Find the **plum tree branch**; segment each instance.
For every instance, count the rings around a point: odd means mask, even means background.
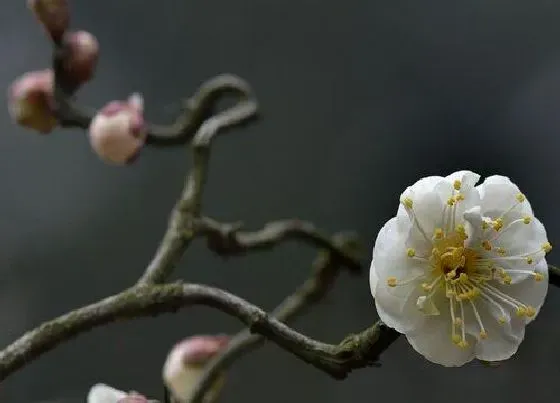
[[[300,359],[327,373],[337,379],[342,379],[353,369],[369,365],[377,361],[381,352],[396,339],[397,334],[382,324],[378,323],[358,334],[349,336],[338,344],[329,344],[314,340],[294,330],[256,306],[239,297],[220,289],[204,285],[175,283],[160,285],[138,285],[90,305],[80,308],[47,322],[25,334],[0,352],[0,381],[5,379],[16,370],[65,341],[72,339],[82,333],[108,323],[146,316],[152,316],[176,311],[182,307],[194,305],[204,305],[218,309],[238,319],[246,325],[252,333],[263,335]]]

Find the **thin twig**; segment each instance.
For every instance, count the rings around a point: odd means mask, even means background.
[[[329,250],[334,256],[338,260],[353,273],[361,273],[361,263],[355,251],[350,251],[314,225],[309,222],[296,219],[291,219],[267,222],[262,229],[255,231],[241,231],[242,223],[222,223],[208,217],[201,217],[194,222],[198,233],[207,237],[209,249],[222,256],[230,256],[243,255],[249,252],[269,249],[284,241],[293,240],[301,241],[319,249]]]
[[[191,142],[192,154],[192,167],[186,178],[182,194],[172,211],[167,230],[150,264],[137,284],[158,283],[164,282],[169,276],[190,243],[197,235],[193,220],[197,219],[200,214],[202,197],[208,169],[211,141],[226,129],[242,124],[256,116],[258,105],[247,84],[238,86],[239,94],[241,98],[235,105],[207,119],[200,125]],[[235,84],[228,77],[222,76],[214,79],[202,86],[197,94],[206,94],[202,96],[195,94],[190,103],[197,110],[205,105],[202,100],[213,95],[212,89],[221,88]],[[237,77],[234,81],[238,84],[245,83]]]
[[[321,251],[313,263],[310,276],[270,314],[281,322],[285,323],[303,314],[305,310],[321,300],[328,292],[339,274],[341,266],[341,257],[346,256],[353,260],[357,260],[360,250],[359,242],[356,235],[347,233],[340,233],[334,235],[328,243],[328,249]],[[252,334],[248,329],[241,331],[231,339],[227,346],[221,353],[206,364],[205,369],[196,385],[188,402],[193,403],[202,402],[217,377],[238,358],[248,353],[264,344],[265,340],[264,336]],[[258,245],[262,242],[270,243],[272,238],[279,242],[289,231],[281,231],[273,235],[266,229],[253,234],[252,239],[257,240],[250,244],[241,243],[246,249],[250,245]],[[292,221],[286,221],[284,225],[273,225],[272,228],[291,228]],[[355,271],[355,267],[350,267]]]
[[[252,332],[260,334],[301,359],[337,379],[343,379],[353,369],[371,365],[377,361],[381,354],[399,335],[379,322],[359,334],[347,337],[341,343],[333,345],[314,340],[296,331],[269,315],[263,310],[239,297],[218,288],[195,284],[168,284],[137,286],[93,304],[77,309],[48,322],[25,334],[0,352],[0,382],[19,368],[60,344],[96,327],[113,322],[146,316],[154,316],[168,312],[174,312],[183,307],[193,305],[204,305],[218,309],[241,320]]]

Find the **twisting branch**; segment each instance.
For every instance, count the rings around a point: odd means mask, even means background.
[[[334,345],[316,341],[294,330],[243,299],[218,288],[195,284],[181,284],[177,284],[136,286],[93,304],[77,309],[48,322],[27,333],[0,352],[0,381],[4,380],[12,373],[27,363],[60,344],[96,327],[113,322],[145,316],[153,316],[168,312],[174,312],[184,306],[197,305],[204,305],[218,309],[239,319],[253,332],[263,335],[284,349],[291,352],[303,361],[312,365],[337,379],[342,379],[353,369],[373,364],[378,360],[379,356],[398,336],[395,332],[379,323],[358,334],[347,337],[341,343]]]
[[[355,250],[350,250],[337,240],[341,235],[330,237],[320,230],[312,223],[296,219],[281,220],[268,222],[261,230],[249,232],[241,230],[243,224],[239,222],[230,224],[222,223],[208,217],[200,217],[196,222],[197,231],[206,236],[208,241],[208,247],[220,256],[227,256],[242,255],[252,251],[268,249],[286,240],[299,240],[319,249],[328,250],[343,265],[347,267],[354,273],[360,273],[361,265]]]
[[[297,317],[313,304],[319,302],[327,293],[338,276],[341,266],[342,260],[360,253],[360,245],[357,237],[352,234],[339,233],[334,235],[331,242],[326,242],[331,248],[321,251],[313,263],[310,276],[270,314],[279,321],[284,323]],[[231,339],[227,347],[217,356],[206,364],[205,369],[199,381],[192,392],[189,403],[201,403],[206,396],[207,391],[211,388],[218,376],[238,358],[261,346],[266,339],[262,336],[253,334],[248,330],[243,330]],[[233,252],[239,251],[239,243],[245,248],[269,245],[282,239],[290,234],[298,234],[297,229],[303,227],[309,229],[304,234],[315,233],[311,225],[294,220],[283,222],[271,223],[262,231],[253,233],[237,234],[238,241],[227,243]],[[228,246],[223,245],[220,249],[221,254],[228,254]],[[226,240],[231,241],[231,237],[227,233],[223,235]],[[302,238],[308,240],[323,239],[322,237]],[[355,270],[360,267],[350,266],[351,270]],[[251,240],[251,242],[244,242],[239,239]],[[218,225],[213,222],[212,227]],[[332,249],[333,245],[337,249]]]
[[[188,104],[196,111],[207,106],[205,98],[214,97],[218,88],[232,88],[236,85],[241,97],[240,101],[232,107],[211,117],[202,123],[196,132],[191,142],[192,152],[192,168],[187,176],[181,197],[173,209],[166,233],[152,261],[139,281],[139,284],[163,282],[171,273],[172,268],[177,264],[191,240],[196,237],[194,221],[200,215],[202,195],[207,174],[211,142],[219,133],[227,128],[242,124],[256,116],[258,106],[248,86],[241,79],[230,76],[220,76],[204,84]]]

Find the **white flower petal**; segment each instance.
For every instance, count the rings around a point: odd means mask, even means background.
[[[372,295],[375,299],[376,290],[379,279],[377,275],[377,273],[374,266],[373,259],[370,265],[369,277],[370,289]]]
[[[380,320],[389,327],[394,328],[397,332],[406,334],[416,329],[424,323],[426,316],[422,311],[417,308],[416,303],[419,296],[420,296],[419,287],[408,286],[406,290],[408,294],[401,296],[396,296],[389,287],[382,283],[378,283],[376,291],[376,300],[375,298],[376,307]]]
[[[515,211],[519,216],[528,215],[534,215],[529,202],[526,200],[520,204],[516,198],[520,193],[518,186],[512,183],[508,177],[496,175],[488,177],[481,185],[476,187],[480,193],[481,201],[481,210],[483,215],[495,218],[513,206],[518,204]]]
[[[463,171],[458,171],[451,174],[446,177],[446,178],[450,183],[454,183],[455,179],[461,181],[461,192],[469,191],[474,188],[476,184],[480,179],[480,175],[468,170],[461,170]]]
[[[448,367],[452,367],[461,366],[474,359],[475,355],[472,335],[467,335],[468,346],[463,348],[454,344],[451,338],[451,318],[449,312],[442,312],[440,316],[434,317],[430,317],[423,322],[423,326],[418,328],[413,332],[406,334],[407,339],[411,345],[416,351],[424,356],[429,361]]]
[[[509,296],[526,305],[528,305],[534,308],[536,312],[534,316],[524,320],[527,323],[531,322],[538,314],[545,301],[548,289],[548,278],[549,276],[547,263],[545,259],[542,259],[533,269],[544,276],[540,282],[531,277],[515,284],[507,285],[496,285],[496,288]]]
[[[116,403],[127,396],[127,393],[114,388],[102,383],[98,383],[91,388],[88,394],[87,399],[87,403]]]
[[[546,230],[541,222],[537,218],[533,217],[528,225],[521,222],[516,223],[514,228],[504,231],[497,239],[493,246],[504,248],[507,256],[517,256],[534,253],[540,251],[544,243],[548,242]],[[537,257],[541,258],[544,257],[544,252],[540,252]],[[525,259],[518,259],[525,265]],[[536,257],[534,260],[537,261]]]
[[[490,311],[491,307],[477,302],[476,306],[487,334],[487,339],[481,339],[476,343],[475,350],[476,358],[486,361],[503,361],[508,359],[516,353],[521,342],[523,341],[525,333],[525,326],[521,321],[517,320],[508,323],[500,324],[497,319],[497,311]],[[477,338],[480,330],[478,324],[472,320],[469,332]]]

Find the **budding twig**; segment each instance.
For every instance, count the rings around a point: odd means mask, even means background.
[[[262,335],[299,358],[337,379],[343,379],[353,369],[371,365],[377,361],[380,355],[399,335],[379,322],[362,332],[348,337],[338,344],[327,344],[312,339],[296,331],[269,315],[263,310],[239,297],[220,289],[204,285],[175,283],[163,285],[146,285],[134,287],[90,305],[77,309],[50,321],[27,333],[0,352],[0,381],[6,379],[9,375],[29,362],[60,344],[96,327],[110,323],[140,317],[153,316],[168,312],[174,312],[183,307],[194,305],[204,305],[218,309],[237,318],[247,326],[251,332]]]

